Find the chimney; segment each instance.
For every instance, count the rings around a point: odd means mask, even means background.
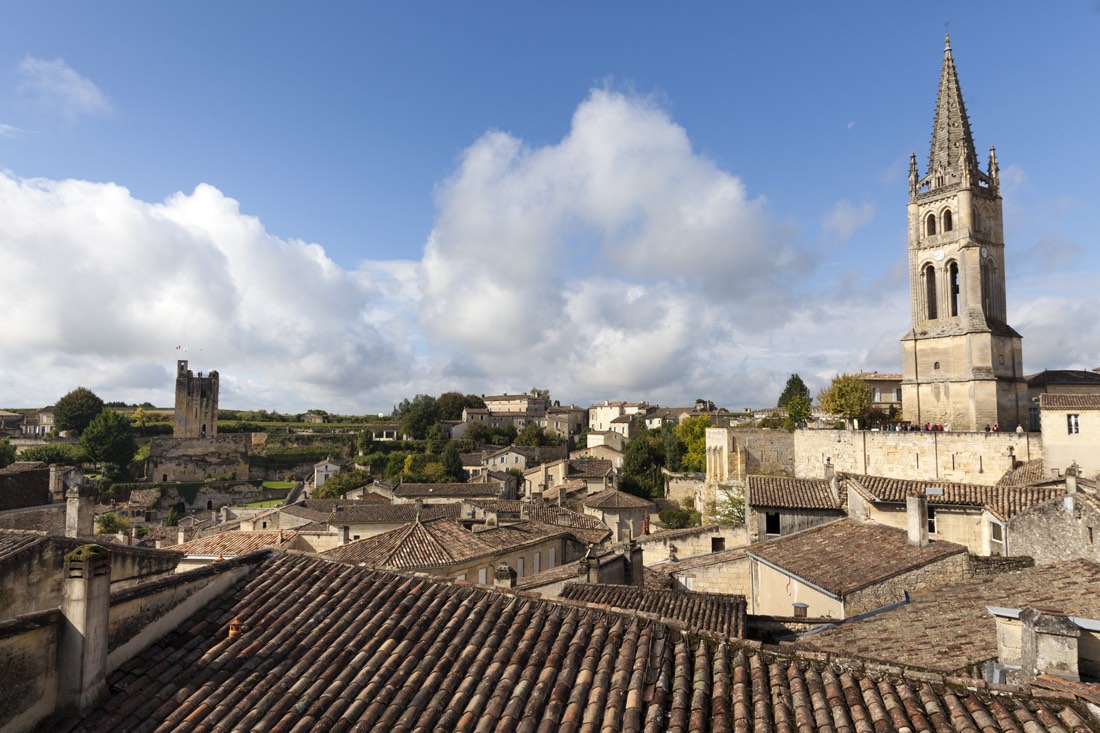
[[[677,552],[677,548],[675,544],[669,542],[668,547],[668,561],[673,562],[678,561]]]
[[[804,602],[795,602],[792,604],[793,608],[793,618],[807,618],[808,612],[808,604]]]
[[[908,540],[910,545],[921,547],[929,545],[928,528],[927,498],[921,493],[912,493],[906,497]]]
[[[87,544],[76,548],[64,557],[64,579],[61,611],[63,619],[58,651],[58,709],[83,713],[93,706],[106,691],[106,675],[111,563],[109,551],[97,545]]]
[[[1065,471],[1066,490],[1068,494],[1073,494],[1077,493],[1077,480],[1079,473],[1079,467],[1075,460]]]
[[[516,583],[516,572],[509,567],[506,563],[502,561],[497,566],[494,573],[494,587],[501,588],[514,588]]]
[[[1079,628],[1067,615],[1058,609],[1043,607],[1026,607],[1020,612],[1021,628],[1021,672],[1028,679],[1045,674],[1079,682],[1078,657]]]
[[[65,493],[66,499],[65,536],[73,538],[82,537],[89,537],[94,535],[94,499],[92,495],[94,489],[90,486],[86,488],[78,484],[73,486]]]
[[[49,490],[51,501],[60,502],[65,496],[64,475],[61,473],[59,465],[54,464],[49,465]]]
[[[528,504],[525,502],[521,503],[520,510],[520,519],[525,521],[530,519],[530,512]]]
[[[628,578],[629,584],[638,587],[644,586],[644,575],[643,550],[640,544],[635,540],[631,540],[628,545]]]
[[[835,468],[831,461],[830,456],[825,458],[823,473],[824,471],[824,478],[829,479],[833,479],[835,476]]]
[[[177,544],[182,544],[186,542],[186,532],[183,527],[179,527],[177,535]]]
[[[839,478],[831,469],[828,476],[829,482],[829,489],[835,506],[840,507],[841,505],[839,483]]]

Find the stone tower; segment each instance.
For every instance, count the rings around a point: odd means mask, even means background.
[[[175,392],[174,437],[199,438],[217,435],[217,427],[219,376],[217,371],[210,372],[205,378],[201,372],[196,376],[188,368],[188,361],[180,359],[177,363],[177,374]]]
[[[920,178],[915,154],[911,156],[909,173],[908,244],[912,329],[902,338],[903,360],[902,400],[905,418],[916,423],[948,424],[951,430],[982,430],[988,425],[1013,430],[1027,414],[1027,389],[1022,373],[1022,337],[1006,323],[1004,232],[996,152],[991,146],[987,173],[980,170],[948,36],[945,47],[927,171]]]

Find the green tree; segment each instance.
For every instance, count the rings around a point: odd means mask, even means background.
[[[721,524],[744,524],[745,516],[745,504],[743,491],[738,490],[731,486],[720,484],[716,488],[716,500],[713,515],[715,520]]]
[[[435,398],[429,395],[419,394],[410,401],[406,399],[399,405],[397,417],[402,432],[416,439],[422,439],[426,438],[431,427],[437,424],[440,419],[439,407]]]
[[[687,448],[683,441],[677,434],[674,426],[670,423],[665,423],[661,429],[665,459],[665,465],[668,470],[673,471],[680,471],[683,458]]]
[[[371,476],[367,471],[357,470],[349,470],[330,476],[315,493],[318,498],[341,498],[350,491],[363,486],[371,482]]]
[[[466,481],[466,473],[463,467],[457,441],[451,441],[446,446],[442,455],[442,463],[446,476],[452,480],[458,482],[462,482]]]
[[[867,415],[871,407],[871,392],[868,384],[857,375],[842,374],[834,377],[829,387],[819,394],[819,404],[824,412],[844,419],[847,428],[851,429],[854,423],[858,428],[858,421]]]
[[[651,431],[642,431],[626,443],[624,453],[620,488],[624,491],[645,498],[654,498],[662,494],[663,482],[659,469],[664,465],[663,440]]]
[[[794,429],[808,422],[812,416],[812,404],[809,398],[798,395],[788,400],[784,407],[787,414],[784,420],[784,426],[788,429]]]
[[[114,534],[123,532],[131,526],[128,520],[113,513],[108,513],[99,516],[96,520],[97,533],[104,534]]]
[[[173,527],[178,526],[179,519],[179,515],[175,507],[172,507],[169,511],[165,519],[165,527]]]
[[[371,430],[361,430],[357,437],[357,448],[359,455],[364,455],[370,452],[374,442],[373,433]]]
[[[78,446],[65,443],[52,443],[24,449],[20,455],[21,460],[30,461],[40,461],[48,464],[77,465],[83,464],[89,460],[84,450]]]
[[[78,387],[59,399],[54,407],[54,419],[55,427],[59,432],[70,430],[80,434],[104,408],[103,400],[89,390],[83,387]]]
[[[136,452],[137,448],[131,424],[128,418],[113,410],[105,409],[81,432],[80,443],[91,461],[112,464],[121,469],[129,466]]]
[[[800,397],[809,401],[811,398],[810,390],[798,374],[795,373],[790,375],[782,392],[777,403],[777,407],[782,408],[786,408],[788,404],[792,399]]]
[[[685,452],[680,463],[680,470],[687,471],[702,472],[706,470],[706,429],[713,425],[709,416],[704,415],[685,419],[675,427],[674,432],[683,443],[685,447]]]
[[[138,406],[133,412],[131,416],[131,422],[137,426],[143,436],[145,432],[145,427],[148,420],[148,416],[144,407]]]
[[[0,469],[14,462],[16,454],[15,448],[7,438],[0,440]]]
[[[514,444],[518,446],[544,446],[548,444],[549,440],[543,428],[531,422],[518,432]]]

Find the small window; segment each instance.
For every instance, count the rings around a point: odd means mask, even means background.
[[[765,512],[765,534],[770,535],[779,535],[781,532],[780,516],[778,512]]]
[[[267,529],[267,523],[268,522],[264,521],[262,523],[262,529]]]
[[[463,581],[466,580],[466,573],[464,572],[462,573],[456,574],[455,579],[459,581]]]
[[[927,511],[928,521],[928,532],[931,536],[937,533],[937,525],[936,508],[929,506]]]
[[[556,566],[556,548],[549,548],[549,567],[551,568]]]
[[[487,581],[487,568],[480,568],[478,571],[478,583],[484,585]]]
[[[953,227],[953,221],[952,214],[950,210],[945,210],[943,214],[943,231],[948,232],[952,231]]]
[[[533,559],[533,572],[537,573],[541,571],[541,552],[535,552]]]
[[[929,214],[926,219],[926,235],[931,236],[937,234],[936,219],[934,214]]]
[[[940,370],[940,362],[936,361],[935,363],[934,361],[933,369],[936,370]]]
[[[711,537],[711,552],[719,552],[725,550],[725,537]]]
[[[1087,540],[1089,545],[1092,545],[1094,542],[1094,528],[1090,526],[1091,527],[1087,527]]]
[[[690,591],[693,590],[693,577],[689,576],[682,576],[677,579],[685,589]]]
[[[1079,434],[1079,414],[1067,414],[1067,428],[1068,434]]]
[[[523,578],[525,569],[525,558],[521,557],[517,559],[516,564],[517,578]]]

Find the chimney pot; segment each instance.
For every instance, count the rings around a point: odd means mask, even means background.
[[[921,547],[929,545],[928,528],[928,519],[927,498],[922,494],[913,493],[906,497],[908,541],[910,545]]]
[[[808,604],[801,602],[793,602],[793,616],[796,618],[806,618],[808,614]]]
[[[494,573],[494,586],[500,588],[514,588],[516,583],[516,572],[511,569],[506,563],[502,561],[497,566]]]
[[[106,691],[106,677],[111,563],[109,551],[99,545],[87,544],[75,549],[64,557],[65,576],[61,609],[65,622],[62,628],[58,652],[58,682],[59,708],[84,712],[91,708]]]

